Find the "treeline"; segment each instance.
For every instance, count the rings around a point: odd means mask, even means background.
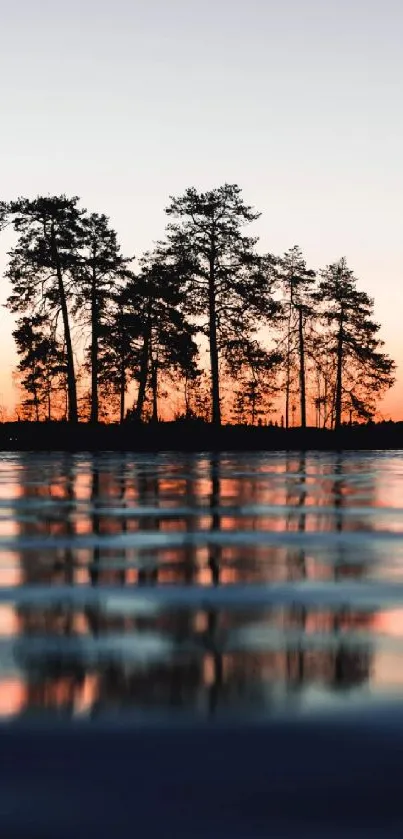
[[[308,267],[298,246],[279,256],[258,253],[256,238],[247,234],[247,229],[260,215],[244,202],[239,186],[227,184],[204,194],[191,187],[182,196],[170,199],[165,239],[139,259],[122,254],[117,235],[106,216],[84,210],[75,196],[23,198],[1,205],[1,222],[12,226],[17,237],[5,272],[12,289],[6,305],[17,317],[14,334],[19,360],[16,376],[23,395],[18,413],[25,419],[107,420],[114,419],[159,420],[163,404],[163,416],[199,417],[219,425],[222,420],[249,424],[266,423],[280,403],[281,424],[306,426],[314,415],[317,427],[338,428],[343,422],[368,420],[375,416],[378,398],[393,384],[395,364],[383,350],[378,324],[373,318],[373,300],[357,287],[357,281],[344,258],[317,272]]]

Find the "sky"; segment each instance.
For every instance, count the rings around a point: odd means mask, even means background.
[[[263,213],[256,227],[262,251],[280,252],[299,243],[311,268],[318,269],[344,255],[360,282],[358,286],[375,298],[375,309],[387,350],[398,363],[398,381],[380,407],[385,417],[403,418],[402,238],[403,151],[403,2],[395,0],[152,0],[0,0],[0,115],[0,198],[7,200],[20,195],[67,193],[81,196],[87,209],[106,213],[117,230],[125,252],[138,255],[164,234],[164,209],[170,198],[192,185],[204,190],[225,182],[240,183],[246,200]],[[3,308],[0,312],[0,405],[13,403],[11,371],[15,362],[11,317]],[[11,238],[7,232],[0,237],[0,271],[4,269]],[[7,282],[1,281],[0,301],[7,299]]]

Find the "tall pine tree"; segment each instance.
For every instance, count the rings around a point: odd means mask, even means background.
[[[383,342],[378,335],[380,327],[373,319],[374,302],[365,292],[357,290],[357,281],[344,258],[328,266],[321,273],[321,279],[315,295],[316,302],[321,308],[321,317],[326,329],[327,352],[335,356],[335,375],[333,404],[334,428],[340,428],[344,414],[348,411],[360,418],[370,419],[376,411],[376,398],[394,383],[395,364],[387,354],[382,352]]]
[[[165,253],[158,251],[145,255],[141,261],[141,270],[128,287],[126,295],[128,310],[136,320],[133,325],[138,327],[140,318],[139,341],[139,363],[136,377],[139,383],[135,413],[136,418],[140,420],[142,416],[147,390],[151,391],[152,407],[152,417],[155,422],[158,418],[158,401],[159,379],[161,372],[193,378],[197,375],[197,346],[194,340],[195,331],[184,313],[184,292],[178,279],[178,275],[171,263],[165,259]]]
[[[305,326],[307,318],[312,310],[312,295],[315,272],[307,268],[305,260],[299,246],[294,246],[278,261],[277,274],[281,285],[282,295],[283,320],[286,329],[285,344],[285,427],[289,427],[290,402],[293,370],[297,370],[298,385],[300,400],[300,411],[301,427],[306,428],[306,363]]]
[[[83,238],[80,259],[76,261],[73,272],[75,281],[74,292],[74,312],[80,315],[80,321],[89,324],[91,333],[89,354],[89,363],[91,378],[91,399],[90,422],[97,423],[99,416],[99,396],[98,391],[100,375],[99,362],[99,352],[102,333],[107,329],[108,311],[121,283],[129,278],[128,268],[130,260],[126,259],[121,255],[116,233],[110,226],[107,216],[93,213],[82,218],[82,232]]]
[[[260,268],[261,263],[255,251],[256,238],[244,235],[244,228],[261,215],[243,201],[240,188],[234,184],[227,184],[207,192],[199,192],[191,187],[180,197],[172,198],[166,212],[174,220],[167,226],[170,253],[188,267],[188,277],[186,291],[187,311],[196,318],[202,332],[208,339],[210,362],[212,418],[214,424],[221,425],[220,375],[220,360],[228,342],[238,335],[241,323],[245,334],[247,322],[254,309],[260,310],[265,286]]]
[[[52,197],[39,197],[33,200],[22,198],[10,203],[8,208],[18,240],[10,255],[10,262],[6,273],[11,283],[12,292],[7,301],[8,308],[15,313],[32,315],[45,313],[57,324],[60,316],[66,353],[69,420],[75,423],[78,419],[77,390],[71,326],[71,308],[72,278],[83,239],[82,222],[83,211],[78,208],[78,197],[68,198],[63,195]]]

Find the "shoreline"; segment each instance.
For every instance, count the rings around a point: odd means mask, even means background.
[[[403,450],[403,422],[387,422],[357,426],[345,426],[337,431],[314,428],[297,428],[285,429],[273,426],[223,426],[219,428],[203,423],[179,421],[154,424],[137,424],[128,422],[122,425],[81,423],[74,425],[64,422],[13,422],[0,424],[0,452],[23,451],[108,451],[143,452],[182,451],[186,452],[221,451],[330,451],[375,450],[392,451]]]

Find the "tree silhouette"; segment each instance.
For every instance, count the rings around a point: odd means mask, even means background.
[[[141,336],[142,322],[140,313],[131,307],[131,282],[126,286],[114,293],[100,325],[98,345],[99,383],[105,392],[118,396],[119,402],[119,419],[122,424],[125,417],[125,399],[130,377],[138,368],[139,357],[138,342]]]
[[[99,347],[102,330],[105,334],[104,324],[108,307],[117,291],[120,282],[128,277],[128,260],[121,255],[116,232],[110,228],[107,216],[93,213],[82,218],[83,236],[83,251],[80,259],[75,264],[73,273],[76,282],[75,293],[75,314],[80,313],[80,318],[89,323],[91,331],[91,339],[89,353],[89,364],[91,375],[91,403],[90,422],[97,423],[99,416],[99,403],[98,388],[100,375],[99,366]]]
[[[139,367],[136,376],[139,382],[135,417],[141,420],[148,386],[150,387],[152,402],[152,417],[155,422],[158,418],[158,384],[160,371],[168,372],[179,371],[188,378],[197,376],[197,367],[196,363],[197,347],[193,339],[194,330],[182,310],[183,306],[184,294],[173,266],[166,261],[163,253],[156,252],[143,256],[140,274],[133,278],[127,289],[127,299],[129,307],[136,316],[140,318],[140,336]]]
[[[208,338],[210,357],[212,414],[213,423],[218,426],[221,422],[220,381],[220,356],[228,340],[237,336],[240,323],[246,328],[247,319],[254,309],[260,309],[264,285],[261,269],[261,263],[255,251],[256,239],[243,235],[243,228],[258,218],[260,214],[244,203],[240,188],[232,183],[203,193],[191,187],[180,197],[171,199],[171,203],[166,210],[167,214],[175,220],[168,225],[168,236],[170,252],[188,265],[187,298],[187,312],[202,320],[201,331]]]
[[[69,307],[73,271],[79,258],[79,250],[82,243],[82,221],[83,211],[78,208],[78,197],[68,198],[64,195],[52,197],[39,197],[33,200],[22,198],[10,203],[9,208],[14,228],[18,235],[17,245],[12,250],[6,275],[11,282],[12,292],[8,299],[8,307],[13,313],[46,314],[56,327],[61,314],[66,355],[69,421],[78,421],[77,392]]]
[[[0,201],[0,231],[2,231],[6,226],[8,222],[9,218],[9,206],[6,202],[2,201]]]
[[[294,245],[278,262],[277,272],[283,294],[283,315],[286,325],[286,341],[285,362],[286,370],[285,393],[285,427],[289,428],[289,417],[292,370],[295,365],[298,369],[298,374],[300,401],[301,427],[306,428],[306,380],[305,321],[311,310],[311,296],[315,275],[314,271],[307,269],[305,260],[299,247]]]
[[[17,345],[17,351],[21,358],[18,366],[18,370],[22,377],[21,384],[27,395],[23,402],[23,406],[30,414],[33,407],[36,421],[40,420],[41,416],[45,415],[48,420],[52,420],[52,395],[54,391],[63,387],[67,372],[65,354],[63,349],[49,330],[46,317],[39,315],[31,317],[23,317],[18,322],[17,329],[12,333]]]
[[[237,421],[244,422],[249,420],[251,425],[255,425],[256,421],[268,411],[268,399],[277,392],[276,381],[279,365],[282,360],[281,354],[276,351],[265,350],[256,340],[250,340],[241,338],[229,342],[227,355],[229,372],[236,382],[234,413]]]
[[[26,395],[24,412],[41,418],[59,415],[51,401],[65,385],[66,414],[73,423],[80,417],[93,422],[125,417],[126,394],[138,386],[131,417],[158,419],[160,398],[170,396],[170,410],[178,417],[209,419],[218,427],[224,410],[238,421],[257,423],[284,386],[286,428],[295,423],[299,399],[301,428],[306,428],[309,397],[319,426],[339,428],[345,413],[362,421],[374,417],[377,397],[394,382],[395,363],[382,350],[378,324],[373,320],[373,300],[355,287],[357,282],[344,259],[326,267],[315,283],[315,271],[308,269],[301,251],[296,245],[280,257],[257,254],[255,238],[245,235],[245,228],[260,216],[244,200],[237,184],[226,184],[206,192],[191,188],[169,202],[166,240],[144,256],[133,271],[130,260],[121,255],[117,237],[105,215],[81,210],[78,197],[52,196],[0,202],[0,230],[10,224],[17,235],[6,273],[12,287],[6,306],[19,317],[14,334],[20,358],[18,372]],[[205,371],[202,359],[207,344],[210,368]],[[280,326],[283,338],[275,340]],[[285,375],[283,384],[280,375],[282,364]]]
[[[197,377],[192,376],[186,377],[185,374],[184,386],[185,418],[190,419],[197,419],[205,422],[209,422],[210,413],[209,406],[210,384],[208,376],[202,369]]]
[[[318,324],[313,321],[309,343],[309,348],[310,376],[314,384],[313,395],[314,393],[313,402],[315,409],[317,427],[321,427],[326,428],[332,422],[334,413],[334,386],[336,366],[336,361],[335,354],[328,354],[328,336],[319,323],[319,318],[317,318]]]
[[[334,386],[334,426],[337,430],[341,426],[343,410],[350,409],[362,418],[371,418],[375,411],[374,397],[393,384],[395,365],[388,355],[380,351],[384,343],[378,337],[379,325],[372,320],[373,312],[373,300],[364,292],[358,291],[356,285],[357,281],[344,258],[328,266],[321,274],[321,280],[315,295],[315,300],[322,308],[322,319],[328,328],[327,341],[327,351],[336,357],[336,376]]]

